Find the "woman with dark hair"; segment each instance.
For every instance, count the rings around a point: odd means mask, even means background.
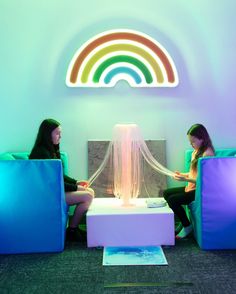
[[[90,188],[88,188],[88,183],[85,181],[78,181],[68,176],[64,175],[65,198],[67,205],[76,205],[72,218],[70,219],[66,234],[66,238],[71,241],[83,241],[87,238],[85,232],[79,229],[78,226],[82,218],[88,209],[93,199],[94,195],[94,191]],[[41,124],[39,128],[35,143],[29,157],[31,159],[60,159],[60,150],[61,128],[60,123],[53,119],[45,119]]]
[[[197,172],[197,162],[200,157],[210,156],[214,156],[215,152],[212,144],[211,139],[205,127],[201,124],[195,124],[188,130],[187,135],[190,143],[194,150],[192,154],[191,161],[190,169],[188,173],[181,173],[178,171],[175,172],[174,179],[179,181],[183,181],[187,182],[187,187],[181,187],[171,188],[164,191],[163,195],[169,206],[174,212],[178,217],[180,221],[180,225],[176,229],[177,233],[176,238],[179,239],[183,238],[190,234],[192,230],[192,227],[184,209],[181,205],[187,205],[191,203],[195,199],[195,195]]]

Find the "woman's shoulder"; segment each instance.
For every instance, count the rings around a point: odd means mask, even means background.
[[[31,159],[50,159],[51,157],[50,151],[44,146],[35,146],[32,150],[29,157]]]
[[[203,157],[212,156],[216,155],[215,154],[214,150],[213,149],[209,147],[209,148],[206,149],[203,154]]]

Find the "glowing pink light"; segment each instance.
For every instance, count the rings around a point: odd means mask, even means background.
[[[130,124],[118,124],[114,126],[113,133],[113,138],[109,145],[104,159],[98,170],[89,178],[90,186],[95,179],[96,179],[108,163],[112,164],[113,172],[113,193],[116,197],[121,198],[124,206],[131,205],[130,200],[138,197],[141,190],[141,184],[143,176],[142,173],[143,172],[142,163],[144,158],[151,167],[158,172],[172,177],[175,174],[163,166],[152,156],[141,134],[139,127],[135,124]]]

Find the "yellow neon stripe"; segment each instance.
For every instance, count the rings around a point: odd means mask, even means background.
[[[146,60],[147,60],[152,67],[154,71],[156,76],[157,82],[162,83],[164,82],[164,79],[163,74],[159,65],[153,57],[146,51],[145,50],[134,45],[128,44],[115,44],[104,48],[99,51],[93,55],[89,61],[87,63],[83,71],[81,78],[82,83],[86,83],[88,80],[89,74],[93,67],[96,62],[101,58],[107,54],[117,51],[126,51],[135,53],[141,56]]]

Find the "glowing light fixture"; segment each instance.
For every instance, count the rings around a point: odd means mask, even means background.
[[[121,198],[124,206],[128,206],[131,204],[130,200],[138,197],[141,191],[141,187],[144,183],[143,168],[143,159],[156,171],[168,176],[172,176],[175,174],[162,165],[153,157],[146,144],[141,134],[139,127],[135,124],[131,123],[127,124],[118,124],[113,127],[113,138],[109,145],[103,161],[97,171],[88,179],[90,186],[107,166],[110,172],[107,186],[112,187],[112,191],[116,197]]]
[[[112,30],[104,32],[90,39],[80,47],[74,55],[71,61],[67,72],[66,83],[69,87],[114,87],[118,81],[123,80],[127,81],[132,87],[173,87],[177,86],[179,81],[177,71],[174,63],[171,57],[165,48],[159,43],[148,35],[137,31],[121,29],[119,30]]]

